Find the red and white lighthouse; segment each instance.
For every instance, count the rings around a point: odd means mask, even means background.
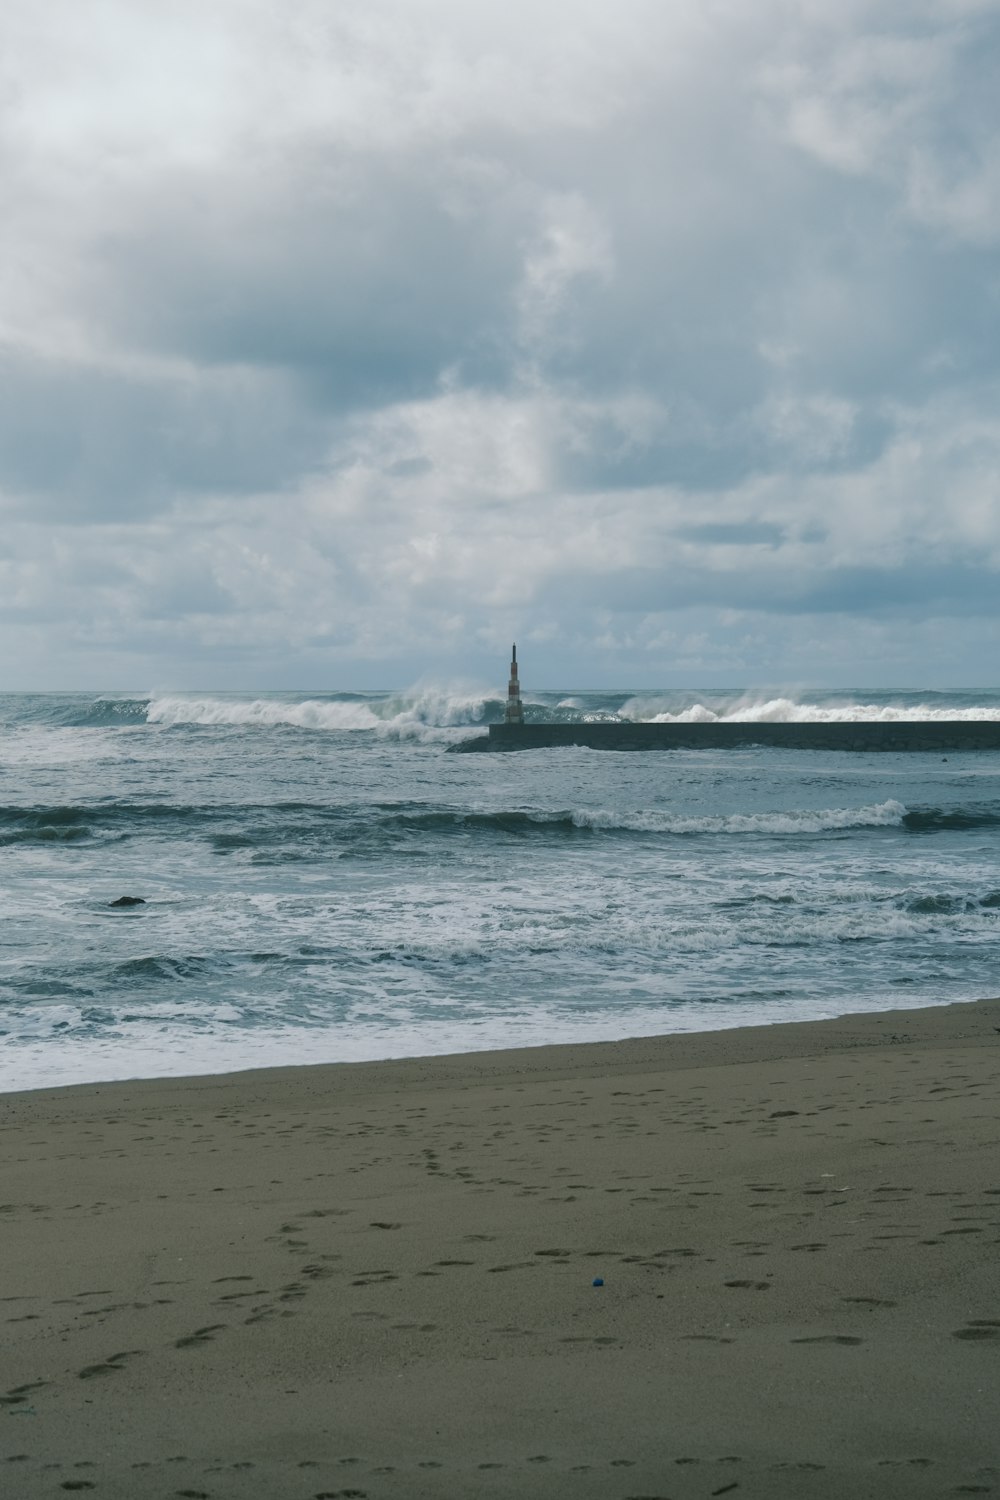
[[[516,647],[516,642],[512,649],[512,656],[505,719],[507,723],[523,724],[524,720],[523,708],[520,696]]]

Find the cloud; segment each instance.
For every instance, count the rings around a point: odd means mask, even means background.
[[[0,448],[6,513],[67,520],[101,522],[114,517],[136,519],[172,508],[180,496],[191,493],[241,493],[267,484],[279,489],[326,456],[327,426],[293,391],[286,374],[253,367],[146,369],[118,362],[43,357],[28,349],[0,351]]]
[[[0,81],[0,174],[7,250],[0,276],[0,631],[26,677],[161,672],[205,684],[240,660],[248,682],[364,681],[430,666],[483,671],[514,626],[568,676],[670,674],[670,648],[694,670],[732,672],[755,650],[773,664],[817,640],[817,671],[848,674],[873,629],[894,672],[953,655],[955,672],[989,675],[993,585],[1000,562],[998,179],[995,94],[1000,8],[993,0],[764,0],[748,10],[723,0],[637,1],[626,18],[606,0],[521,0],[483,10],[455,0],[349,0],[276,9],[262,0],[159,6],[144,0],[11,0]],[[947,649],[907,653],[932,609]]]

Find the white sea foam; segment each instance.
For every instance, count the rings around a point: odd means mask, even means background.
[[[176,1036],[152,1029],[125,1049],[116,1038],[26,1040],[0,1058],[0,1093],[86,1082],[228,1073],[250,1069],[483,1052],[530,1046],[608,1041],[668,1034],[686,1034],[789,1021],[816,1020],[906,1006],[926,1008],[940,1002],[936,996],[888,990],[863,995],[842,995],[785,1001],[767,998],[706,1005],[693,1001],[646,1007],[619,1007],[612,1013],[568,1015],[548,1012],[514,1012],[487,1018],[384,1025],[356,1021],[349,1027],[280,1027],[233,1033],[203,1033],[186,1037],[182,1048]],[[979,992],[949,995],[949,1002],[978,1000]]]
[[[209,698],[163,697],[151,700],[147,712],[148,723],[170,726],[176,725],[289,726],[313,729],[375,729],[381,721],[364,702],[308,700],[297,703],[270,699],[236,700]]]
[[[74,727],[30,725],[0,733],[0,768],[30,767],[36,770],[120,759],[124,753],[123,748],[111,735]]]
[[[698,703],[675,713],[662,707],[662,699],[635,697],[624,704],[619,712],[622,718],[638,722],[667,723],[710,723],[723,722],[776,723],[874,723],[956,721],[975,722],[1000,720],[1000,708],[986,706],[956,707],[937,707],[926,704],[890,705],[855,702],[832,704],[801,703],[786,697],[759,699],[744,698],[717,710]]]
[[[482,722],[490,697],[489,692],[429,687],[418,687],[403,693],[367,699],[333,699],[311,698],[296,702],[283,698],[234,699],[209,697],[165,696],[152,699],[147,708],[147,723],[161,725],[269,727],[286,726],[312,730],[373,732],[387,738],[446,741],[460,736],[461,730]]]
[[[573,823],[580,828],[632,830],[639,832],[689,834],[813,834],[840,829],[901,825],[906,814],[905,806],[893,798],[882,803],[856,808],[769,812],[693,817],[680,817],[665,811],[624,812],[608,810],[580,810],[572,814]]]

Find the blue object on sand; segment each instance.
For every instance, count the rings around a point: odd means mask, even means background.
[[[604,1281],[602,1277],[594,1278],[592,1285],[595,1287],[601,1287],[604,1285]]]

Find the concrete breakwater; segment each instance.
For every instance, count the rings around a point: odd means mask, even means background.
[[[735,749],[754,745],[789,749],[862,752],[907,752],[944,753],[1000,750],[1000,720],[863,721],[859,722],[745,722],[725,720],[707,723],[613,722],[490,724],[487,733],[449,747],[458,753],[504,752],[564,746],[576,746],[615,751],[698,749]]]

